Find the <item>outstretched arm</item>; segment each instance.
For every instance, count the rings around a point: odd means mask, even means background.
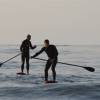
[[[36,55],[31,56],[31,58],[35,58],[36,57],[44,51],[45,51],[45,50],[44,46],[40,51],[35,54]]]
[[[35,49],[36,47],[36,45],[32,46],[32,43],[30,41],[30,47],[31,49]]]

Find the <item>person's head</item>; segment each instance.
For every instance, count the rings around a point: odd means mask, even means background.
[[[44,46],[47,48],[49,45],[49,40],[47,39],[45,40],[44,41]]]
[[[27,36],[28,41],[29,40],[31,40],[31,35],[29,33]]]

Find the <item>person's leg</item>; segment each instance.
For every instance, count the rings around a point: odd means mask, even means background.
[[[27,56],[26,59],[26,64],[27,74],[29,74],[29,56]]]
[[[53,79],[54,83],[56,80],[56,70],[55,70],[57,62],[57,59],[55,59],[52,64],[52,68],[50,69],[52,69]]]
[[[45,81],[48,81],[48,71],[50,68],[51,64],[49,60],[48,60],[45,67]]]
[[[21,57],[22,62],[21,69],[22,74],[24,70],[25,59],[25,56],[23,54]]]

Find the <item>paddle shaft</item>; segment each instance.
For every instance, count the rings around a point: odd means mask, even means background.
[[[2,65],[11,60],[19,56],[20,55],[22,54],[20,53],[15,56],[7,60],[0,64],[1,65]]]
[[[84,68],[84,66],[82,66],[74,64],[66,63],[62,62],[58,62],[58,63],[66,65],[74,66]],[[45,59],[37,58],[33,58],[35,59],[43,61],[48,61]]]

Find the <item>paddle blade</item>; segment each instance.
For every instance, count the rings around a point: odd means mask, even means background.
[[[82,67],[91,72],[94,72],[96,70],[94,68],[90,67]]]
[[[0,63],[0,68],[2,65],[2,63]]]

